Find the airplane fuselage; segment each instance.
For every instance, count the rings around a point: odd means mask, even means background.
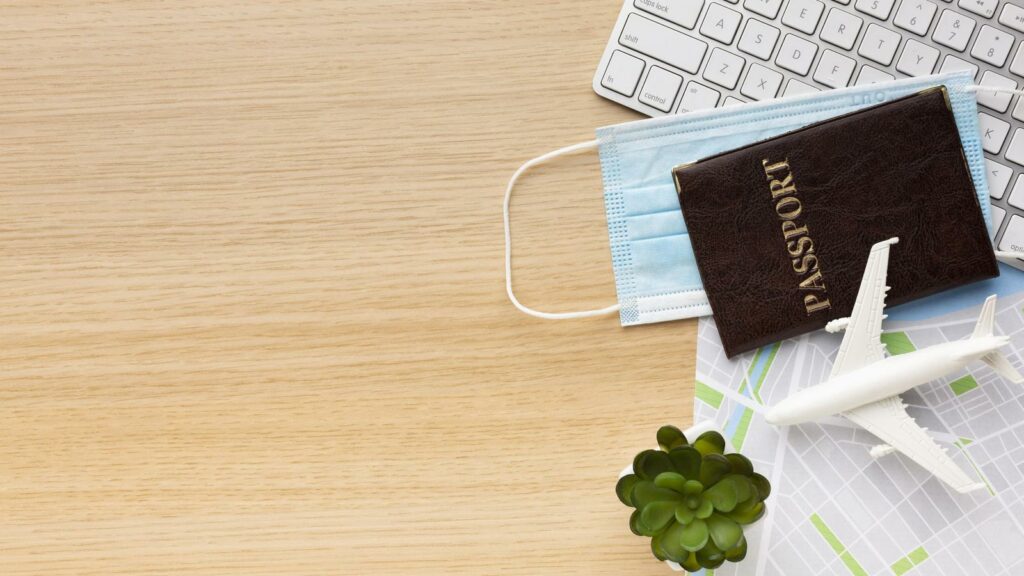
[[[889,357],[837,376],[819,385],[805,389],[792,395],[770,409],[766,417],[768,422],[775,425],[790,425],[814,420],[852,410],[861,406],[899,394],[917,386],[962,369],[968,364],[997,349],[1008,342],[1008,338],[1000,336],[988,336],[940,344],[912,352]]]

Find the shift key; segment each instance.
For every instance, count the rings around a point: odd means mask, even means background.
[[[699,68],[707,49],[707,44],[701,41],[646,18],[635,14],[629,14],[619,39],[620,44],[676,67],[690,73],[696,73]]]

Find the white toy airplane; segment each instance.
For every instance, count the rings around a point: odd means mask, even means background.
[[[992,295],[986,299],[973,334],[966,340],[940,344],[901,355],[885,357],[885,346],[880,340],[885,295],[889,289],[886,283],[889,247],[898,242],[898,238],[892,238],[872,246],[852,314],[849,318],[833,320],[825,328],[830,332],[846,331],[830,377],[825,383],[800,391],[771,408],[766,416],[768,422],[777,425],[797,424],[832,415],[842,415],[887,443],[871,449],[871,455],[876,457],[898,450],[961,493],[986,486],[970,477],[954,463],[946,453],[907,413],[899,394],[919,385],[960,370],[973,361],[980,360],[1004,377],[1016,383],[1024,380],[997,349],[1009,343],[1009,337],[992,335],[996,296]]]

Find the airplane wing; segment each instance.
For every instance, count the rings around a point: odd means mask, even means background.
[[[842,415],[876,436],[917,463],[937,477],[961,493],[985,487],[985,484],[970,477],[959,467],[955,464],[943,448],[938,445],[906,412],[904,403],[899,396],[893,396],[843,413]]]
[[[886,283],[889,249],[890,245],[898,242],[898,238],[891,238],[872,246],[862,279],[856,301],[830,377],[834,377],[883,359],[885,348],[880,339],[885,297],[888,290]]]

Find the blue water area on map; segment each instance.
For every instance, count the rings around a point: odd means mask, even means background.
[[[911,321],[929,319],[961,310],[978,306],[991,294],[1007,296],[1024,291],[1024,272],[1004,264],[999,263],[1000,276],[993,279],[977,282],[887,309],[887,314],[891,320],[902,321]]]

